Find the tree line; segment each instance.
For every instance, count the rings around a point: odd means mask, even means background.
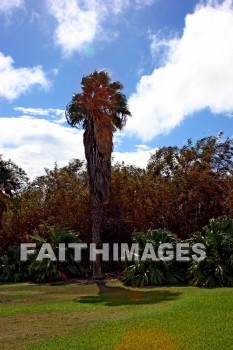
[[[133,232],[146,232],[150,229],[164,228],[173,232],[180,238],[187,238],[207,224],[209,220],[223,215],[233,217],[233,139],[229,138],[223,140],[223,134],[216,136],[206,137],[193,144],[190,139],[183,147],[164,147],[159,149],[151,156],[145,169],[118,163],[112,166],[112,176],[109,193],[109,202],[104,204],[103,217],[103,223],[101,227],[101,242],[131,242]],[[4,172],[3,161],[1,157],[1,193],[8,194],[9,203],[5,204],[1,198],[1,213],[3,226],[0,232],[1,251],[10,246],[29,241],[34,234],[39,234],[46,238],[50,227],[55,227],[60,230],[65,229],[79,232],[82,241],[91,242],[91,205],[89,191],[89,179],[85,163],[77,159],[70,161],[68,165],[63,167],[54,166],[53,170],[45,169],[45,175],[36,178],[33,182],[29,182],[24,172],[11,162],[6,162],[5,166],[8,170],[8,174]]]

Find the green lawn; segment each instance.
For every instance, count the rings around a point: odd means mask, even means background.
[[[204,350],[226,350],[233,349],[233,292],[232,288],[210,289],[200,289],[192,287],[133,288],[124,287],[119,281],[114,283],[82,284],[52,285],[14,284],[0,284],[0,350],[22,349],[41,350],[59,349],[76,350],[148,350],[152,349],[161,350],[187,350],[191,349]]]

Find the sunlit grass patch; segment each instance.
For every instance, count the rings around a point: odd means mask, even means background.
[[[12,291],[0,291],[0,295],[13,295],[13,296],[15,295],[22,296],[43,294],[43,292],[41,291],[33,290],[35,291],[31,290],[14,290]]]
[[[148,328],[150,329],[140,328],[142,329],[135,328],[137,329],[130,330],[126,332],[117,344],[114,350],[133,350],[131,349],[138,350],[155,350],[153,349],[162,350],[185,350],[185,347],[178,343],[171,337],[166,333],[158,329]]]

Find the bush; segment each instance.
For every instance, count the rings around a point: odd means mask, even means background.
[[[233,286],[233,220],[226,217],[210,220],[209,225],[205,226],[201,232],[195,233],[191,239],[192,243],[203,243],[206,247],[206,258],[199,262],[193,261],[189,269],[189,275],[191,279],[190,284],[194,286],[207,287],[214,287]]]
[[[45,259],[46,260],[38,261],[35,260],[30,264],[29,269],[29,273],[31,278],[37,283],[50,282],[59,280],[61,277],[61,273],[56,265],[54,261],[49,260]]]
[[[38,250],[34,255],[34,257],[29,267],[30,276],[36,283],[40,283],[44,282],[57,280],[62,279],[66,279],[69,277],[82,277],[88,275],[88,267],[86,259],[84,259],[79,263],[74,260],[74,256],[72,251],[66,248],[66,261],[62,262],[58,261],[52,261],[46,259],[42,261],[37,261],[36,258],[38,254]],[[36,235],[32,237],[35,240],[40,244],[46,243],[50,243],[54,253],[58,256],[57,252],[58,252],[59,243],[64,243],[66,246],[70,243],[80,243],[79,235],[75,232],[70,230],[64,230],[58,231],[55,227],[51,227],[49,231],[47,240],[40,236],[41,235]]]
[[[7,249],[3,255],[0,260],[1,264],[0,265],[0,281],[3,282],[19,282],[26,281],[29,277],[28,268],[28,264],[25,263],[20,261],[20,248],[18,247],[11,247]]]
[[[140,286],[151,286],[162,285],[175,284],[181,282],[185,280],[184,265],[175,261],[176,260],[169,261],[165,261],[161,260],[157,261],[150,259],[143,261],[139,259],[139,261],[135,261],[129,266],[125,269],[124,274],[123,281],[125,285],[129,285],[137,287]],[[139,244],[140,256],[141,257],[147,243],[151,243],[156,252],[161,243],[170,243],[174,247],[178,240],[174,234],[167,230],[163,229],[159,229],[157,230],[149,230],[147,234],[139,233],[134,234],[133,241]]]
[[[75,262],[72,250],[66,250],[66,259],[64,262],[54,261],[47,259],[41,261],[37,261],[36,259],[39,252],[39,247],[44,243],[50,243],[55,255],[58,256],[57,252],[58,252],[59,243],[65,243],[67,248],[67,243],[77,243],[81,242],[78,236],[78,234],[73,231],[64,230],[60,231],[53,227],[51,227],[48,234],[48,240],[39,235],[32,236],[32,239],[37,241],[38,245],[38,249],[36,249],[34,254],[28,256],[28,261],[24,262],[20,261],[20,247],[11,247],[6,250],[0,260],[0,282],[19,282],[31,280],[37,283],[50,282],[61,279],[65,280],[71,277],[87,277],[89,270],[87,256],[88,252],[82,254],[85,258],[80,262]]]

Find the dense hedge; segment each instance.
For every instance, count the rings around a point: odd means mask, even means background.
[[[205,226],[201,231],[194,234],[186,241],[181,241],[176,235],[165,229],[150,230],[146,233],[135,233],[132,241],[139,244],[139,259],[126,262],[127,266],[123,273],[123,281],[126,285],[138,287],[143,286],[172,285],[179,283],[188,283],[194,286],[207,287],[214,287],[233,286],[233,220],[225,217],[210,220],[209,225]],[[87,251],[81,262],[75,262],[73,253],[68,251],[64,262],[46,260],[40,261],[36,261],[38,250],[30,258],[28,262],[20,262],[20,251],[19,247],[12,247],[7,249],[0,259],[0,282],[8,282],[33,281],[39,283],[79,277],[88,278],[90,270],[90,264]],[[157,260],[151,258],[141,259],[146,252],[151,254],[148,244],[153,250],[157,254],[159,246],[164,243],[170,245],[176,252],[176,245],[179,243],[189,243],[190,249],[194,243],[202,243],[206,249],[206,255],[204,260],[199,261],[181,262],[177,261],[175,253],[173,259],[169,261],[163,261],[156,256]],[[40,244],[47,242],[50,243],[55,255],[58,256],[58,247],[59,243],[81,243],[79,237],[75,232],[63,231],[60,232],[52,227],[49,232],[49,239],[46,241],[42,236],[35,236],[32,238]]]
[[[191,248],[193,244],[200,243],[204,245],[206,254],[204,260],[196,261],[191,258],[190,262],[180,262],[175,259],[171,261],[153,261],[151,258],[144,261],[135,261],[128,266],[124,272],[124,282],[126,285],[139,286],[148,286],[165,285],[186,282],[194,286],[207,287],[214,287],[233,286],[233,220],[229,218],[224,217],[210,220],[209,225],[205,226],[201,231],[193,234],[187,242]],[[176,236],[165,230],[149,230],[146,235],[142,234],[134,234],[134,240],[141,246],[141,252],[144,250],[146,243],[151,243],[156,252],[160,243],[171,243],[173,247],[181,241]]]

